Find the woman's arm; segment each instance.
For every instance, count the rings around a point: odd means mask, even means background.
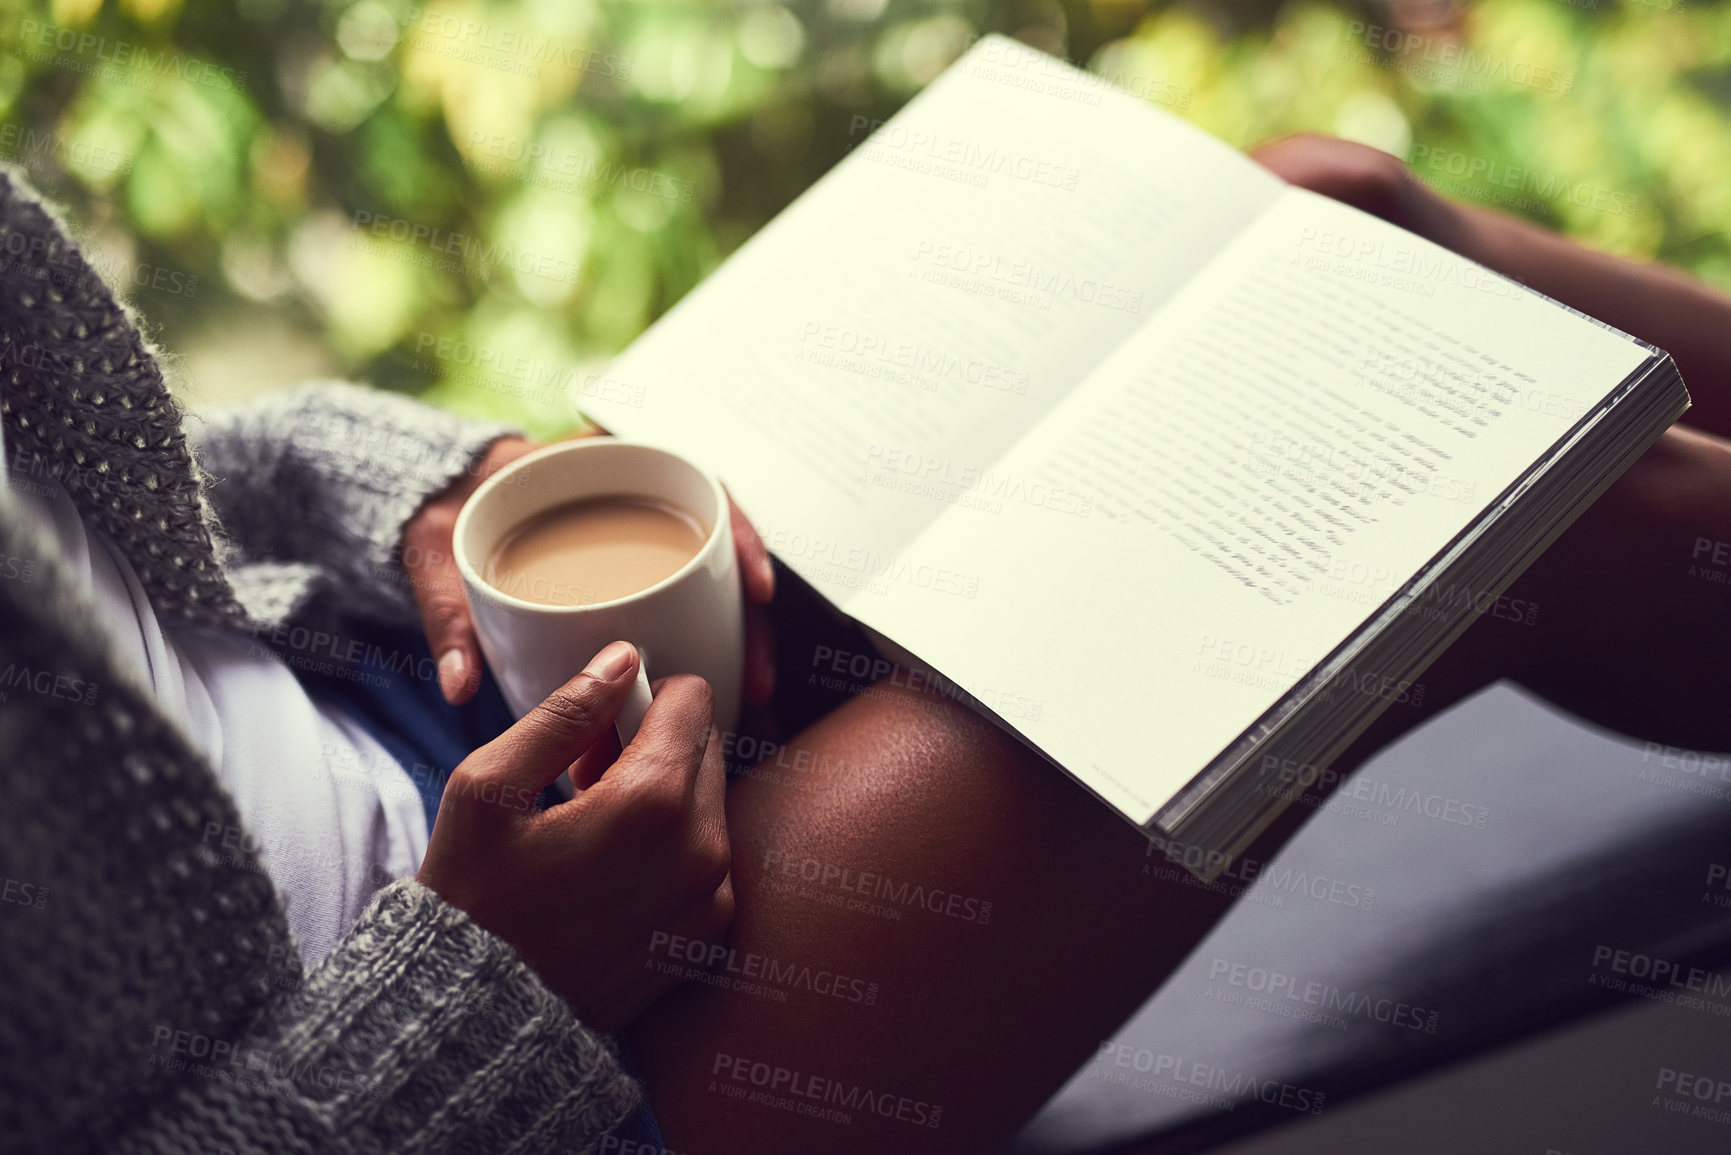
[[[1450,203],[1447,227],[1437,240],[1465,256],[1669,352],[1675,360],[1690,391],[1694,404],[1682,422],[1722,437],[1731,437],[1731,298],[1678,270],[1661,265],[1641,263],[1592,249],[1518,218],[1486,209]]]
[[[638,656],[630,646],[616,642],[511,729],[467,758],[451,775],[418,881],[400,881],[381,892],[325,962],[213,1062],[189,1041],[178,1065],[177,1034],[165,1025],[152,1033],[152,1055],[181,1075],[215,1066],[215,1076],[180,1079],[179,1095],[158,1097],[126,1150],[180,1150],[192,1139],[237,1136],[249,1151],[282,1152],[335,1149],[392,1152],[587,1152],[624,1118],[640,1093],[596,1031],[617,1031],[684,978],[649,965],[656,934],[710,942],[725,935],[733,912],[730,845],[724,817],[724,763],[708,688],[693,676],[665,679],[631,746],[574,799],[541,812],[533,805],[541,790],[610,729],[637,676]]]
[[[277,894],[259,860],[276,843],[268,831],[246,830],[217,776],[143,686],[121,672],[87,596],[39,526],[0,501],[0,555],[18,562],[0,584],[0,667],[14,674],[0,698],[0,877],[10,880],[0,916],[0,1126],[24,1150],[465,1152],[592,1151],[638,1097],[601,1031],[613,1029],[684,977],[645,966],[656,930],[709,939],[724,935],[732,911],[721,748],[708,691],[695,677],[666,680],[633,742],[578,799],[538,812],[538,792],[609,731],[639,667],[635,651],[617,643],[511,729],[463,761],[449,781],[421,879],[387,886],[309,977],[303,971]]]
[[[1286,180],[1375,214],[1671,353],[1695,402],[1682,422],[1723,437],[1731,437],[1731,298],[1670,267],[1638,262],[1590,249],[1565,237],[1504,213],[1448,200],[1424,185],[1398,158],[1368,146],[1326,137],[1300,134],[1255,149],[1252,157]]]
[[[174,1091],[160,1093],[135,1113],[110,1149],[129,1152],[241,1149],[266,1155],[311,1151],[492,1155],[496,1152],[591,1151],[629,1113],[641,1094],[601,1035],[586,1027],[507,945],[425,887],[407,879],[382,891],[325,962],[243,1036],[220,1040],[198,1020],[162,1022],[137,1041],[141,1061],[169,1070]]]
[[[0,1112],[9,1146],[27,1150],[474,1152],[588,1149],[629,1109],[637,1094],[594,1022],[580,1022],[563,993],[521,960],[515,948],[427,888],[406,882],[385,889],[311,976],[307,977],[257,848],[275,845],[269,832],[243,830],[235,806],[175,721],[116,664],[93,607],[40,525],[0,502],[0,555],[33,563],[0,586],[0,669],[30,672],[28,692],[13,678],[0,698],[0,877],[29,883],[27,908],[14,881],[0,910]],[[593,899],[537,892],[548,923],[574,934],[576,904]],[[670,875],[692,859],[675,844],[644,838],[640,854],[656,853]],[[515,859],[501,852],[475,855],[471,872]],[[618,961],[633,978],[643,969],[635,958]],[[699,861],[708,883],[714,855]],[[699,707],[692,729],[709,722]]]
[[[209,477],[205,490],[232,551],[227,567],[229,579],[254,618],[279,622],[321,592],[339,595],[345,613],[405,621],[416,618],[416,599],[401,556],[404,528],[428,499],[483,468],[488,448],[513,432],[509,427],[471,421],[401,396],[349,384],[330,382],[308,385],[243,406],[212,411],[188,420],[188,433],[195,458]]]
[[[1731,641],[1731,440],[1731,299],[1674,270],[1609,256],[1500,213],[1450,202],[1425,186],[1396,158],[1363,145],[1317,136],[1290,137],[1255,150],[1253,157],[1284,179],[1376,214],[1672,353],[1695,402],[1681,425],[1672,428],[1517,580],[1508,593],[1538,606],[1536,626],[1482,619],[1456,645],[1481,652],[1488,668],[1517,680],[1579,715],[1639,738],[1695,748],[1731,749],[1731,664],[1725,660]]]

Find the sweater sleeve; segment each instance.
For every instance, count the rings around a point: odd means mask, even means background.
[[[123,1151],[176,1153],[212,1142],[258,1152],[420,1153],[442,1155],[593,1151],[636,1105],[640,1091],[622,1068],[608,1040],[584,1028],[506,945],[418,883],[404,880],[382,891],[328,959],[284,1002],[220,1056],[174,1055],[174,1039],[162,1041],[159,1060],[196,1074],[126,1137]]]
[[[227,574],[241,602],[256,621],[280,622],[312,596],[340,591],[345,612],[391,620],[414,620],[414,600],[398,555],[402,529],[421,505],[468,470],[495,439],[514,431],[508,426],[471,421],[395,394],[337,382],[320,381],[246,405],[209,411],[188,421],[192,449],[207,478],[205,492],[227,541]]]
[[[87,523],[105,532],[128,557],[158,611],[206,623],[279,623],[321,592],[339,598],[346,613],[412,621],[414,601],[396,556],[401,530],[420,504],[463,472],[508,427],[471,422],[395,394],[336,383],[316,384],[239,407],[188,415],[166,387],[163,360],[104,273],[88,261],[69,229],[18,173],[0,164],[0,234],[7,256],[0,264],[0,407],[10,459],[30,471],[54,478],[66,487]]]
[[[592,1148],[627,1114],[638,1093],[607,1038],[585,1027],[509,946],[430,890],[406,880],[383,888],[318,967],[306,973],[263,859],[275,844],[269,831],[249,831],[216,772],[113,650],[92,603],[44,527],[0,491],[0,748],[0,877],[7,881],[0,913],[0,1150],[353,1155],[577,1152]]]

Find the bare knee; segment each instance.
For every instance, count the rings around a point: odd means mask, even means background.
[[[870,1150],[970,1150],[970,1138],[999,1140],[1017,1111],[1031,1112],[1114,1020],[1135,1006],[1160,970],[1125,952],[1115,889],[1140,878],[1144,841],[1059,772],[959,700],[887,679],[824,718],[729,788],[737,911],[722,976],[669,994],[631,1030],[671,1145],[679,1151]],[[1110,975],[1055,1012],[1051,1025],[1004,1017],[1005,1004],[1028,1007],[1102,955],[1134,978],[1131,987]],[[885,1118],[854,1109],[846,1126],[828,1114],[830,1089],[853,1102],[893,1105]],[[1092,939],[1102,932],[1115,936],[1114,955]],[[942,1129],[907,1123],[922,1112]]]

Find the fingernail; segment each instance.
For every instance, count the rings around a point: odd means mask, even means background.
[[[634,666],[635,650],[628,642],[616,641],[605,648],[593,659],[584,672],[602,681],[609,682],[617,679]]]
[[[467,665],[464,653],[460,648],[452,648],[442,654],[438,662],[438,678],[442,694],[450,702],[463,687],[467,680]]]

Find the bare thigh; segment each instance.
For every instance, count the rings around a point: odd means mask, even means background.
[[[796,716],[817,717],[770,762],[729,785],[728,808],[737,914],[727,941],[712,948],[664,943],[665,963],[715,958],[711,972],[665,996],[627,1031],[670,1150],[685,1155],[792,1152],[995,1152],[1160,985],[1227,910],[1230,899],[1171,869],[1134,827],[974,712],[943,697],[882,682],[838,705],[810,697]],[[1479,623],[1424,673],[1423,708],[1391,707],[1334,765],[1347,772],[1384,744],[1510,669],[1521,634]],[[790,598],[779,664],[790,672],[812,664],[817,617],[802,621]],[[1314,808],[1293,805],[1248,851],[1268,862]],[[783,686],[791,696],[804,681],[789,676]]]
[[[701,1155],[721,1152],[991,1150],[1000,1144],[1123,1021],[1223,913],[1227,900],[1197,887],[1160,882],[1143,837],[1079,787],[966,708],[881,683],[808,728],[772,766],[732,784],[728,803],[738,912],[715,985],[691,983],[665,998],[629,1032],[671,1151]]]

